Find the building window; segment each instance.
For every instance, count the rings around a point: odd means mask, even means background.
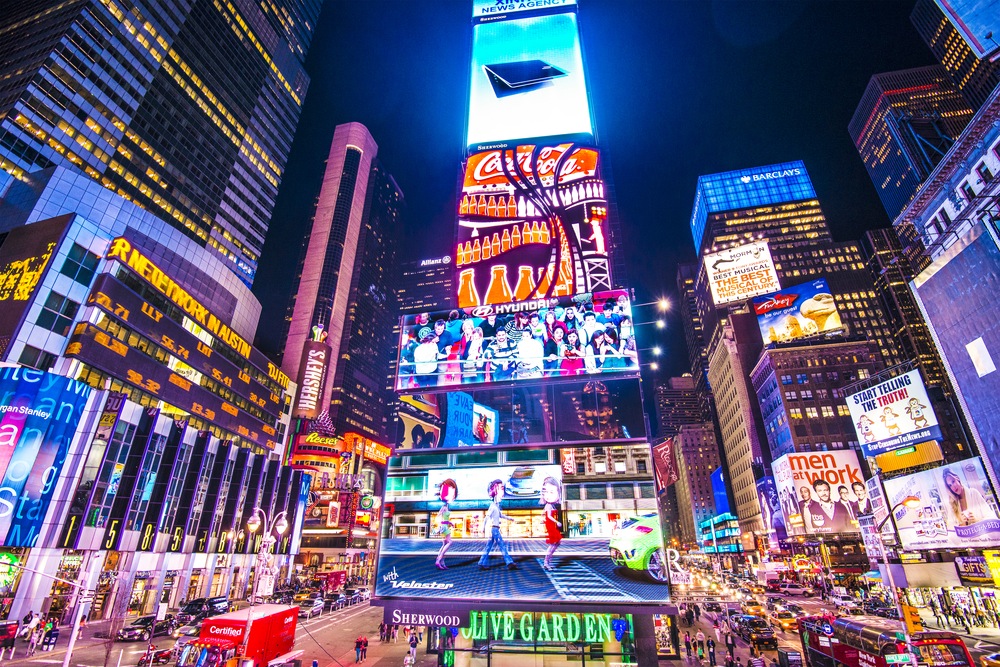
[[[608,499],[607,486],[603,484],[585,484],[586,498],[589,499]]]
[[[580,500],[580,487],[576,485],[567,485],[565,488],[565,494],[566,500]]]
[[[635,497],[634,488],[632,484],[612,484],[613,499],[632,499]]]
[[[793,400],[797,400],[797,392],[793,391],[786,391],[785,394],[785,400],[788,401]]]
[[[814,407],[807,407],[805,410],[806,417],[810,419],[818,419],[818,410]]]
[[[792,384],[792,379],[791,375],[782,375],[781,377],[781,381],[783,385],[788,385]]]
[[[789,415],[791,419],[802,419],[802,414],[801,409],[797,408],[791,408],[789,411]]]
[[[809,380],[808,379],[808,375],[804,373],[796,374],[796,380],[797,384],[807,384]]]
[[[78,283],[89,286],[94,276],[99,259],[98,256],[90,252],[80,245],[74,243],[68,254],[67,258],[59,272],[69,277]]]
[[[825,406],[821,406],[821,413],[824,418],[830,418],[834,417],[834,411],[832,406],[823,405]]]
[[[19,363],[40,370],[47,371],[55,363],[56,355],[28,345],[26,345],[19,358]]]
[[[802,390],[801,393],[801,398],[804,400],[810,400],[813,398],[813,394],[811,390]]]
[[[79,304],[55,292],[50,292],[36,321],[37,325],[56,333],[64,336],[68,335],[70,328],[79,308]]]
[[[640,498],[654,498],[656,497],[654,484],[650,483],[640,483],[639,486]]]
[[[848,406],[843,404],[837,404],[837,412],[839,416],[850,416],[850,412]]]
[[[647,462],[645,458],[640,458],[635,461],[636,465],[636,469],[637,473],[647,473]]]
[[[586,467],[585,463],[576,463],[576,473],[579,474],[585,474],[586,472]]]
[[[989,183],[994,179],[994,175],[987,165],[985,163],[977,168],[977,172],[980,178],[985,185]]]

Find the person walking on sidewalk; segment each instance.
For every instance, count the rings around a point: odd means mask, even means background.
[[[418,642],[417,637],[415,633],[410,633],[409,640],[410,654],[415,660],[417,650]]]
[[[369,641],[367,636],[363,636],[362,639],[360,655],[361,662],[365,661],[367,656],[367,652]]]
[[[705,645],[705,634],[699,629],[695,636],[697,643],[698,648],[704,649]]]
[[[713,625],[714,631],[716,638],[715,642],[721,642],[721,628],[720,624],[718,620],[716,620]]]
[[[691,658],[692,654],[692,644],[690,632],[686,631],[684,635],[684,642],[686,653],[687,658]]]
[[[398,624],[393,624],[391,631],[391,638],[393,643],[397,643],[398,639],[398,632],[399,628]]]
[[[731,659],[735,657],[736,640],[728,629],[725,634],[725,643],[726,649],[728,654]]]
[[[700,607],[697,603],[693,603],[693,607],[696,621],[700,621],[701,611]]]
[[[356,658],[355,662],[360,664],[361,659],[362,637],[363,636],[359,635],[356,640],[355,644]]]
[[[708,637],[706,644],[708,655],[709,663],[712,667],[716,667],[717,664],[716,659],[716,642],[712,639]]]

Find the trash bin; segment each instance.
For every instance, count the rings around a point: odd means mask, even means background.
[[[45,636],[42,647],[42,651],[52,651],[59,637],[59,628],[52,628]]]

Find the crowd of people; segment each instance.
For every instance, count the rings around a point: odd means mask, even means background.
[[[624,291],[594,294],[594,301],[513,313],[506,315],[490,314],[482,318],[455,309],[445,317],[434,319],[427,313],[406,317],[401,333],[398,389],[411,389],[532,378],[567,376],[638,369],[638,354],[629,300]]]
[[[33,656],[37,650],[52,651],[59,636],[59,624],[57,616],[45,616],[41,614],[36,615],[32,610],[23,617],[19,634],[27,643],[27,656]]]

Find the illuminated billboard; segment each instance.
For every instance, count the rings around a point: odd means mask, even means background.
[[[489,383],[591,375],[612,375],[638,372],[638,358],[629,298],[625,290],[614,290],[560,299],[541,299],[514,306],[478,307],[453,319],[449,312],[403,316],[397,368],[397,390],[408,391]]]
[[[660,522],[656,512],[624,520],[607,536],[577,530],[579,512],[566,510],[566,495],[558,450],[510,450],[503,465],[412,470],[394,463],[386,492],[386,502],[396,517],[407,516],[406,523],[397,521],[380,543],[374,595],[384,599],[476,600],[514,604],[521,602],[554,601],[581,603],[661,604],[670,598]],[[512,464],[512,457],[525,462]]]
[[[774,164],[700,176],[697,185],[695,202],[690,223],[696,253],[700,252],[707,225],[709,215],[720,212],[752,208],[790,202],[815,199],[817,195],[803,161]]]
[[[843,327],[833,296],[825,279],[818,279],[811,282],[789,287],[768,295],[755,297],[752,302],[764,344],[785,342],[817,335],[840,331]]]
[[[942,439],[942,433],[918,370],[913,370],[846,397],[852,421],[865,456],[871,457],[917,443]]]
[[[781,289],[770,253],[767,241],[760,241],[735,247],[706,255],[704,261],[714,304],[718,307],[726,304],[745,300],[755,296],[772,293]]]
[[[959,462],[901,477],[884,480],[887,502],[892,506],[902,505],[895,513],[895,521],[901,543],[904,549],[997,547],[1000,543],[1000,515],[997,501],[980,459],[976,457]],[[918,507],[911,508],[901,504],[912,497],[920,501]]]
[[[474,24],[467,143],[472,151],[478,150],[477,146],[520,139],[572,135],[594,135],[582,59],[576,13],[569,12]]]
[[[835,451],[787,454],[774,461],[772,466],[778,501],[785,518],[785,528],[789,536],[840,533],[859,533],[857,518],[858,510],[866,505],[866,486],[857,455],[852,449]]]
[[[458,306],[465,308],[565,296],[611,288],[608,259],[609,234],[604,183],[599,176],[599,151],[569,143],[553,146],[525,145],[476,153],[467,159],[459,208],[459,230],[455,258]]]
[[[577,4],[576,0],[473,0],[473,19],[480,19],[496,20],[507,15],[539,10],[540,9],[550,10],[554,8],[573,8]]]

